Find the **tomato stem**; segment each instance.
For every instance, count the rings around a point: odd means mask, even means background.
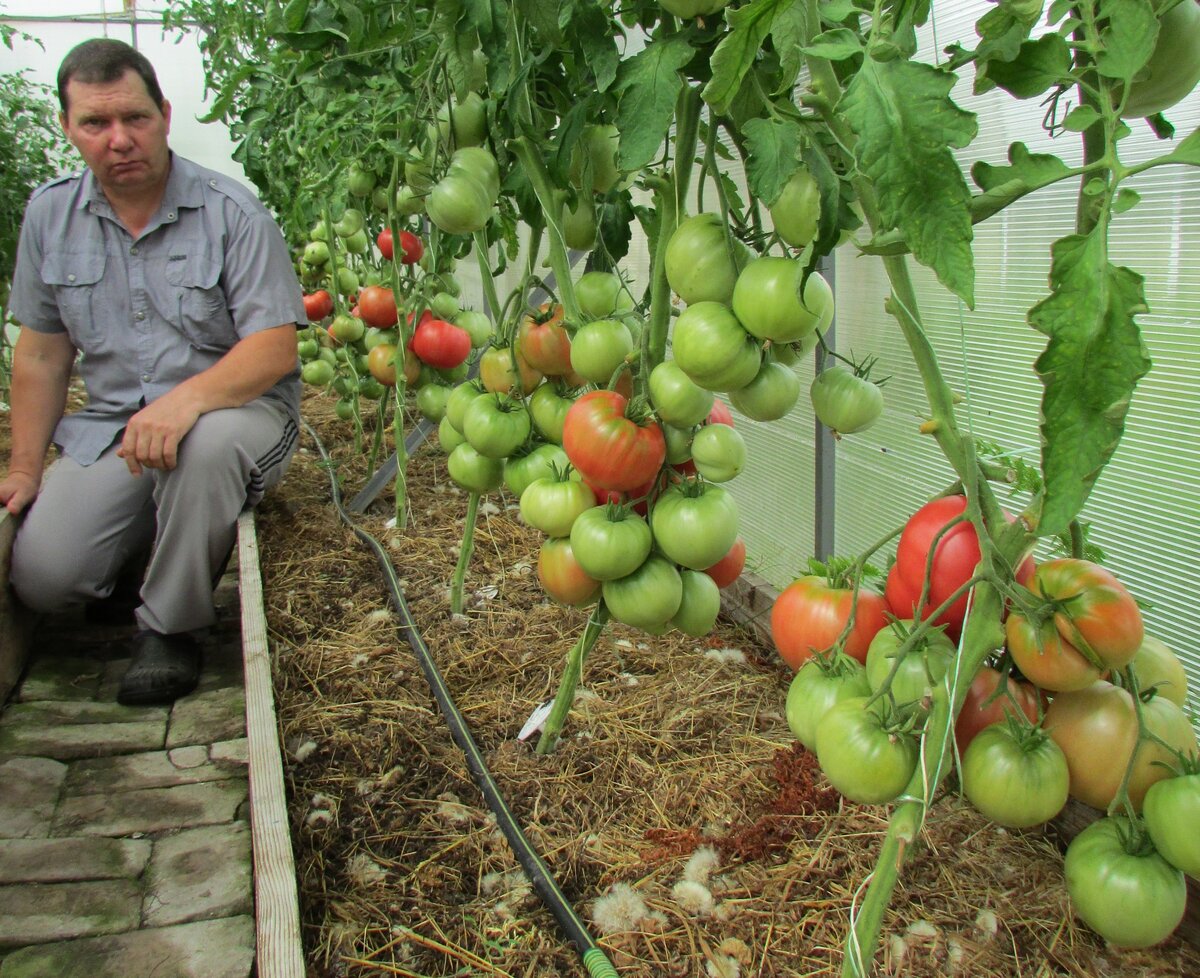
[[[470,492],[468,500],[468,505],[458,561],[452,582],[450,602],[452,614],[462,614],[464,582],[467,568],[473,553],[475,528],[480,497],[480,492]]]
[[[601,598],[594,607],[584,628],[569,654],[551,710],[547,717],[536,748],[537,754],[547,754],[555,748],[561,731],[574,700],[575,692],[582,675],[583,664],[604,629],[609,617],[608,609]]]

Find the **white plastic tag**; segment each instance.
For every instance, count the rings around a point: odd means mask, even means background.
[[[553,706],[553,699],[542,702],[535,708],[521,729],[517,736],[518,741],[526,741],[536,733],[540,732]]]

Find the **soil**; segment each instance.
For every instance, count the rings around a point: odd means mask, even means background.
[[[789,978],[840,973],[849,922],[858,909],[887,824],[888,809],[847,804],[826,783],[812,756],[792,738],[782,711],[790,670],[749,631],[724,622],[705,640],[647,634],[610,623],[593,649],[558,748],[544,756],[517,736],[535,706],[555,694],[567,653],[586,622],[586,613],[548,602],[535,579],[539,535],[519,522],[514,499],[496,492],[480,508],[462,616],[449,614],[449,586],[458,558],[468,497],[451,484],[437,446],[426,444],[409,460],[407,526],[395,529],[390,486],[357,524],[387,549],[419,631],[516,820],[622,978],[677,976]],[[331,472],[348,498],[367,482],[368,451],[355,451],[349,424],[336,418],[331,399],[310,392],[305,401],[306,434],[286,478],[260,506],[258,530],[309,978],[376,976],[585,976],[579,956],[524,876],[449,731],[388,597],[381,565],[332,505]],[[1127,951],[1108,947],[1072,915],[1063,883],[1060,841],[1048,830],[1008,832],[986,822],[948,788],[936,800],[886,913],[882,943],[870,974],[896,976],[1151,978],[1200,974],[1200,953],[1177,936],[1153,950]],[[0,458],[8,460],[7,414],[0,416]]]

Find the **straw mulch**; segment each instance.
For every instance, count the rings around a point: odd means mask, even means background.
[[[512,500],[498,493],[481,509],[463,618],[450,617],[448,596],[467,500],[449,483],[441,454],[426,446],[409,463],[409,527],[391,530],[382,511],[361,524],[388,547],[416,619],[516,818],[622,976],[789,977],[838,974],[848,924],[876,858],[888,811],[842,803],[789,731],[782,712],[789,670],[749,633],[723,623],[711,638],[655,637],[610,624],[586,663],[583,683],[557,751],[542,757],[515,737],[535,705],[554,695],[565,655],[583,626],[584,614],[548,603],[535,580],[538,535],[518,522]],[[400,639],[375,558],[339,520],[330,502],[328,471],[307,434],[287,478],[259,508],[260,546],[309,976],[584,976],[579,959],[530,887],[468,773],[410,649]],[[1146,953],[1109,949],[1069,913],[1056,840],[1042,832],[1011,834],[990,825],[949,792],[935,805],[917,856],[902,870],[872,974],[1002,978],[1198,975],[1200,953],[1176,938]],[[348,425],[335,419],[328,398],[309,394],[304,414],[333,456],[346,497],[365,481],[365,457],[352,453]],[[7,458],[7,418],[0,422],[0,451]]]

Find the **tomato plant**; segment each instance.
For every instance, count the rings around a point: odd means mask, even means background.
[[[586,481],[601,488],[625,491],[646,483],[655,476],[665,460],[665,441],[659,425],[616,391],[598,390],[585,393],[572,404],[564,420],[563,445],[571,462]]]
[[[862,585],[855,596],[852,585],[839,579],[832,582],[824,576],[812,574],[797,578],[780,593],[773,605],[771,615],[772,637],[781,656],[794,670],[810,657],[833,647],[849,623],[853,609],[854,621],[844,643],[844,652],[865,664],[870,641],[886,625],[886,605],[882,596]]]
[[[1064,862],[1067,890],[1076,914],[1105,940],[1120,947],[1147,947],[1165,940],[1177,927],[1184,914],[1187,892],[1183,874],[1169,864],[1126,818],[1108,817],[1093,822],[1069,843]]]
[[[525,315],[522,319],[518,334],[518,346],[523,357],[530,366],[548,376],[561,376],[571,369],[571,337],[563,326],[563,309],[561,305],[544,305],[539,311]]]
[[[820,216],[820,197],[819,188],[808,167],[800,166],[791,176],[778,197],[768,208],[776,232],[782,240],[793,247],[802,248],[808,245],[816,235]]]
[[[1020,681],[1011,676],[1004,676],[995,668],[985,665],[977,671],[966,694],[955,722],[955,738],[960,755],[964,753],[977,734],[990,725],[1005,722],[1007,718],[1021,713],[1032,723],[1038,722],[1041,706],[1041,699],[1037,690],[1031,683]],[[1002,679],[1005,688],[1001,689]]]
[[[570,345],[570,368],[587,382],[606,386],[617,369],[632,351],[634,346],[632,334],[624,323],[616,319],[600,319],[586,324],[575,333]]]
[[[666,360],[654,366],[649,375],[648,383],[651,400],[658,417],[664,422],[681,427],[691,427],[705,420],[713,408],[715,399],[713,393],[695,384],[674,360]]]
[[[596,501],[590,489],[583,483],[569,478],[564,471],[558,474],[537,479],[530,483],[520,495],[520,511],[522,519],[529,525],[552,537],[568,537],[576,520],[583,512],[596,506]]]
[[[719,215],[706,212],[682,219],[669,240],[665,256],[665,275],[671,287],[687,305],[704,301],[729,302],[739,270],[749,260],[750,252],[741,242],[735,241],[731,249],[727,241],[725,226]]]

